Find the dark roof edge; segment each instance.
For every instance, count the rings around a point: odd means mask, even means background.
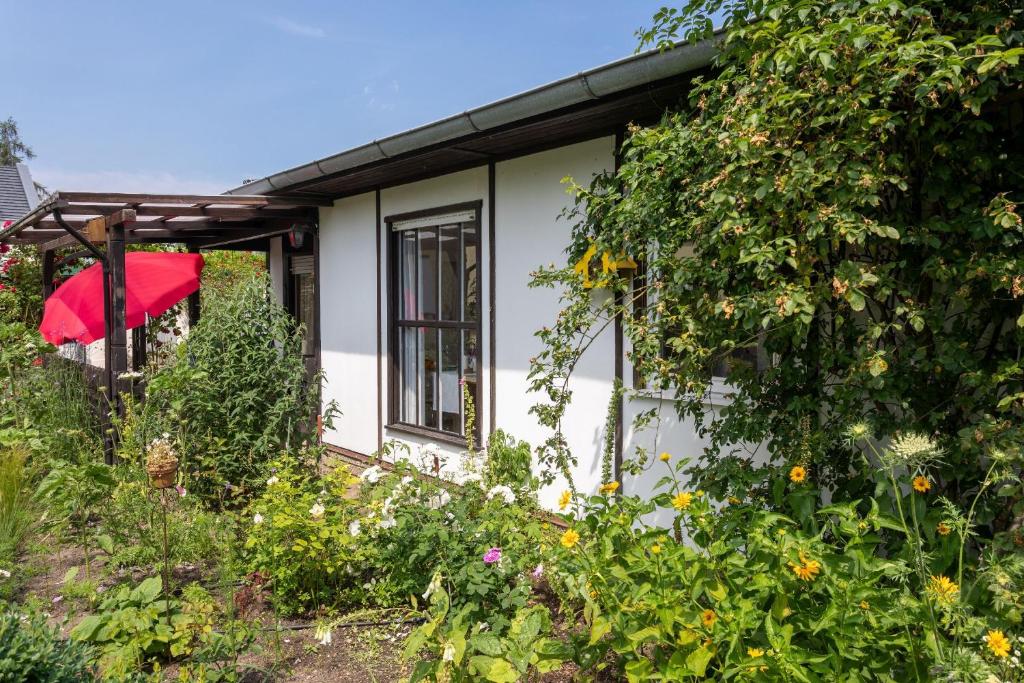
[[[654,50],[634,55],[476,108],[299,166],[283,171],[229,190],[225,194],[269,194],[288,190],[292,186],[441,143],[496,128],[589,100],[594,100],[650,83],[700,69],[710,65],[716,54],[720,35],[695,43],[680,44],[669,50]]]

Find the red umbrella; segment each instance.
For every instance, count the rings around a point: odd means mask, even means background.
[[[172,306],[199,288],[204,259],[200,254],[145,252],[130,252],[125,255],[126,308],[126,328],[130,329],[144,324],[146,314],[155,317],[165,312]],[[43,319],[39,329],[45,339],[53,345],[75,340],[85,345],[105,336],[103,284],[102,264],[96,263],[68,279],[46,300]]]

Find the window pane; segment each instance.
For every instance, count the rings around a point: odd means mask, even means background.
[[[439,384],[438,377],[439,364],[438,359],[438,342],[439,330],[430,328],[419,328],[420,338],[423,351],[423,379],[421,389],[421,404],[422,408],[420,414],[422,425],[436,429],[440,428],[438,405]]]
[[[463,321],[476,321],[478,316],[478,251],[477,229],[472,225],[466,225],[462,228],[464,260],[464,282],[463,286],[464,300]]]
[[[465,380],[466,387],[473,398],[475,407],[479,405],[477,359],[478,348],[476,331],[461,330],[462,340],[462,376]],[[460,432],[465,433],[464,421]],[[479,412],[476,417],[479,419]]]
[[[399,328],[400,396],[400,420],[407,423],[414,424],[419,424],[418,407],[420,354],[419,339],[421,335],[421,331],[414,328]]]
[[[441,289],[440,293],[441,313],[441,320],[455,321],[459,320],[462,296],[461,289],[462,281],[460,257],[460,229],[458,224],[443,226],[439,229],[440,241],[440,263]]]
[[[315,319],[315,285],[312,273],[308,273],[294,276],[294,284],[297,296],[297,320],[304,325],[303,331],[302,350],[303,355],[313,355],[315,351],[313,340]]]
[[[418,231],[419,239],[419,275],[418,282],[419,286],[418,299],[420,315],[418,319],[427,320],[438,320],[438,234],[436,228],[426,228]]]
[[[398,233],[399,247],[399,318],[407,320],[417,319],[416,287],[415,286],[417,274],[417,231],[410,230]]]
[[[441,428],[445,431],[461,433],[461,389],[459,382],[461,375],[460,361],[461,351],[461,331],[456,329],[442,329],[441,334],[442,345],[441,352],[442,363],[441,374]]]

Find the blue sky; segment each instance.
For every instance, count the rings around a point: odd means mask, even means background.
[[[0,91],[0,117],[13,116],[38,156],[29,163],[35,178],[52,189],[187,192],[220,192],[241,182],[328,155],[633,53],[637,44],[634,34],[664,2],[631,0],[487,2],[227,2],[222,0],[159,2],[0,0],[0,22],[6,33]]]

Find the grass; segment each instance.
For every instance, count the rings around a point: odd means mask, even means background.
[[[27,489],[28,479],[26,471],[27,450],[19,445],[12,448],[0,451],[0,569],[5,569],[10,566],[20,545],[32,524],[31,497]]]

